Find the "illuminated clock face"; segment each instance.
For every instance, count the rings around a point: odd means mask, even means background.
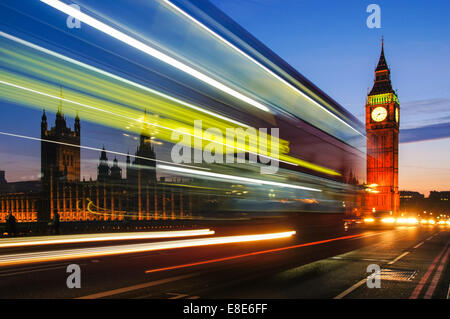
[[[377,107],[372,111],[371,115],[372,119],[376,122],[380,122],[386,119],[387,115],[387,111],[386,108],[382,107]]]
[[[399,110],[397,107],[395,110],[395,119],[398,124],[399,121]]]

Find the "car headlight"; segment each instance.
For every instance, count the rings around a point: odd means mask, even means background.
[[[391,217],[386,217],[388,218],[384,218],[381,220],[383,223],[387,223],[391,224],[395,223],[396,219],[395,221],[395,218]]]

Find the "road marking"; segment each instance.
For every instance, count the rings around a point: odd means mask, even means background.
[[[0,270],[0,274],[7,273],[9,273],[13,271],[29,271],[37,269],[60,266],[66,266],[69,264],[65,263],[55,263],[57,264],[47,265],[49,264],[37,266],[31,266],[15,268],[16,267],[11,268],[7,268],[2,270]]]
[[[244,254],[220,258],[185,264],[161,268],[151,269],[144,272],[147,273],[151,273],[176,269],[195,266],[206,264],[232,260],[245,257],[253,256],[275,252],[283,251],[303,247],[317,245],[340,240],[349,239],[357,237],[365,237],[358,233],[357,235],[352,235],[319,241],[284,247],[266,250],[253,252]]]
[[[396,262],[408,254],[409,254],[409,251],[406,252],[400,255],[393,260],[389,262],[388,261],[388,265],[394,264]]]
[[[7,273],[1,273],[0,276],[1,277],[11,276],[23,274],[29,273],[46,271],[58,269],[65,268],[68,266],[66,265],[62,266],[57,266],[44,268],[28,270],[23,271],[19,271]]]
[[[409,298],[410,299],[417,299],[424,286],[428,280],[437,264],[446,250],[448,245],[450,241],[447,242],[447,243],[440,253],[435,258],[425,274],[420,281],[418,285],[417,285]]]
[[[362,285],[367,281],[368,277],[366,277],[338,295],[333,299],[341,299],[352,292],[356,289]],[[409,254],[409,252],[405,252],[403,253],[388,263],[390,265],[394,264],[396,262],[408,254]]]
[[[424,244],[423,240],[422,242],[421,242],[412,248],[416,249],[420,247],[420,246]]]
[[[379,232],[370,234],[363,235],[357,238],[353,238],[349,240],[354,240],[367,237],[376,236],[390,231],[381,231],[383,232]]]
[[[347,261],[366,261],[375,262],[386,263],[389,261],[387,260],[379,259],[361,258],[357,258],[337,256],[334,256],[329,258],[330,259]]]
[[[171,295],[172,295],[174,296],[167,299],[179,299],[190,296],[187,294],[170,293],[165,293]]]
[[[191,277],[195,276],[197,274],[188,274],[190,275],[185,275],[167,278],[142,284],[135,285],[116,289],[111,290],[80,297],[74,299],[94,299],[101,298],[124,293],[145,288],[151,287],[171,282]]]
[[[366,283],[367,279],[367,277],[365,278],[353,285],[349,288],[344,291],[332,299],[341,299],[352,292],[365,283]]]
[[[436,288],[439,282],[441,276],[446,265],[449,254],[450,248],[446,250],[448,251],[445,255],[441,260],[440,264],[434,276],[426,293],[424,297],[424,299],[431,299]]]

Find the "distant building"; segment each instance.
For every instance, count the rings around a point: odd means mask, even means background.
[[[433,201],[449,201],[450,199],[450,191],[440,191],[442,192],[435,191],[431,191],[430,194],[429,199]]]
[[[424,199],[424,194],[418,193],[420,192],[410,191],[400,191],[400,200],[403,201],[408,201],[420,199]]]
[[[47,117],[44,110],[41,122],[41,174],[43,183],[49,183],[51,179],[56,180],[80,181],[80,133],[81,129],[79,116],[77,114],[73,132],[67,125],[66,120],[62,113],[61,107],[56,114],[55,126],[48,130]]]
[[[0,170],[0,184],[6,184],[7,182],[5,176],[5,171]]]
[[[115,220],[130,219],[145,220],[182,218],[192,211],[192,202],[191,193],[176,183],[171,183],[164,180],[157,182],[156,175],[156,157],[153,140],[144,126],[135,155],[127,155],[125,175],[116,158],[109,164],[106,148],[101,151],[97,171],[97,180],[80,181],[80,138],[81,128],[79,116],[76,116],[73,130],[68,126],[60,104],[56,114],[55,125],[49,129],[45,110],[41,120],[41,180],[6,183],[5,171],[0,171],[0,222],[4,222],[8,212],[12,212],[19,222],[49,221],[58,210],[62,221]]]
[[[432,212],[436,215],[439,214],[443,214],[450,215],[450,191],[431,191],[428,200],[427,211]]]

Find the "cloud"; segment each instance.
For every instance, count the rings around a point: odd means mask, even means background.
[[[450,119],[450,99],[446,98],[434,98],[432,99],[420,100],[401,103],[401,127],[407,130],[415,128],[419,128],[447,123]]]
[[[444,123],[434,124],[415,128],[405,129],[401,129],[399,139],[401,143],[407,143],[445,138],[450,138],[450,122],[446,122]]]

